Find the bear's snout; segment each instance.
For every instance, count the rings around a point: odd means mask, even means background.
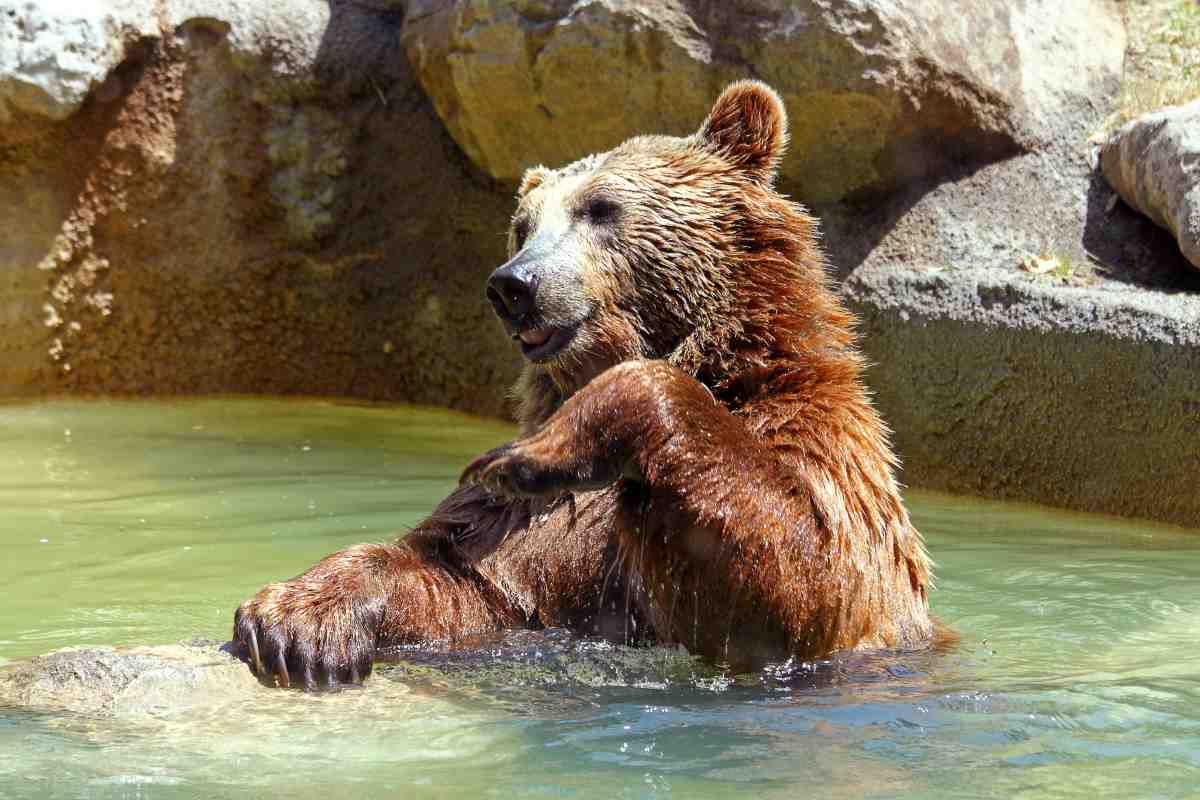
[[[531,313],[535,307],[538,278],[527,269],[523,264],[510,262],[496,270],[490,277],[487,283],[486,295],[498,315],[505,321],[514,322]]]

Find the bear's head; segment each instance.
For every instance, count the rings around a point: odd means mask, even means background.
[[[740,81],[726,88],[697,132],[688,137],[641,136],[560,169],[532,168],[523,177],[509,235],[510,260],[491,275],[485,292],[507,332],[519,345],[527,363],[521,395],[536,407],[522,410],[527,422],[544,414],[609,366],[633,358],[664,358],[715,388],[740,355],[762,363],[778,334],[776,308],[794,294],[798,280],[824,285],[824,262],[815,243],[814,221],[801,209],[773,191],[773,179],[787,143],[787,117],[779,96],[762,82]]]

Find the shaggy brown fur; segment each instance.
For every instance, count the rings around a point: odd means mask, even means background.
[[[917,647],[929,642],[934,632],[927,612],[928,560],[899,496],[886,430],[867,397],[849,316],[829,285],[812,218],[772,190],[771,181],[786,142],[786,116],[777,95],[760,83],[740,82],[727,89],[698,133],[686,139],[643,137],[559,171],[532,169],[523,182],[509,246],[514,253],[555,213],[567,213],[581,290],[562,296],[589,309],[570,343],[551,359],[529,365],[518,387],[523,438],[476,459],[464,473],[463,484],[412,534],[392,545],[361,545],[333,554],[294,580],[270,585],[237,610],[235,632],[259,674],[280,684],[356,681],[368,674],[377,648],[391,644],[454,640],[512,626],[564,626],[625,641],[669,641],[741,668],[791,656],[808,659],[855,647]]]

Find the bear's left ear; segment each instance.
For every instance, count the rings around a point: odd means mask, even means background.
[[[787,144],[787,115],[781,99],[775,91],[761,81],[743,80],[729,85],[717,100],[697,135],[700,141],[707,147],[748,172],[755,181],[766,187],[770,186]]]
[[[543,166],[539,165],[528,169],[524,173],[517,192],[517,199],[519,200],[523,198],[543,183],[551,175],[551,170]]]

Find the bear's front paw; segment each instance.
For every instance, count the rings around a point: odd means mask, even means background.
[[[571,491],[583,491],[601,488],[615,481],[620,475],[620,470],[603,458],[589,458],[568,442],[560,442],[554,426],[536,435],[501,446],[475,459],[464,471],[460,480],[461,485],[479,484],[498,497],[512,497],[550,495]]]
[[[270,584],[235,612],[234,638],[258,678],[266,684],[287,688],[295,686],[310,690],[344,683],[358,684],[370,674],[377,646],[378,633],[382,619],[382,602],[364,601],[338,586],[321,581],[301,579]]]
[[[462,485],[478,484],[482,486],[495,496],[504,497],[533,496],[553,493],[557,490],[566,489],[560,476],[548,465],[540,463],[523,451],[522,442],[518,441],[494,449],[475,459],[464,471],[460,479]]]

